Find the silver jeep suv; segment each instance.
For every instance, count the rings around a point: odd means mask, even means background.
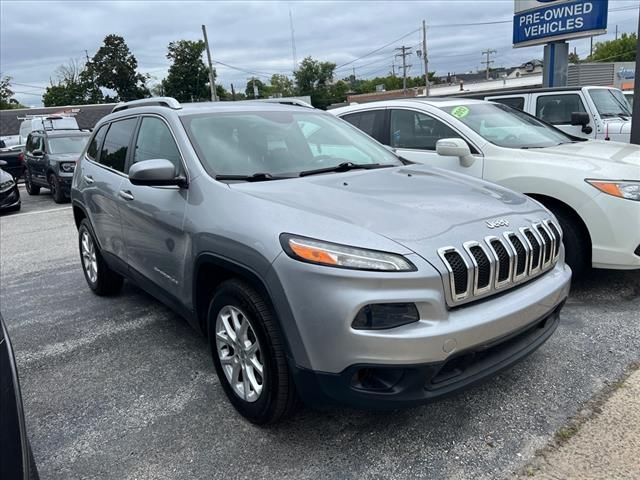
[[[83,269],[89,287],[98,295],[114,294],[127,277],[185,317],[208,337],[217,374],[230,401],[248,420],[259,424],[277,421],[291,412],[298,398],[312,404],[340,403],[359,407],[390,408],[421,403],[466,386],[518,361],[546,341],[558,324],[560,310],[568,294],[571,272],[565,265],[561,231],[555,218],[544,207],[520,194],[469,177],[404,161],[345,121],[311,108],[261,103],[210,103],[182,105],[170,98],[155,98],[121,104],[98,124],[73,176],[72,199]]]

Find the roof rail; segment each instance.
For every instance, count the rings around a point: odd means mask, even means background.
[[[246,101],[252,101],[269,103],[273,103],[285,105],[290,105],[304,107],[313,109],[314,107],[309,103],[297,98],[284,98],[279,98],[254,99],[249,99]]]
[[[165,107],[177,110],[182,108],[181,104],[175,99],[171,97],[152,97],[126,102],[122,102],[118,104],[113,108],[111,113],[113,113],[133,108],[147,106],[158,106]]]

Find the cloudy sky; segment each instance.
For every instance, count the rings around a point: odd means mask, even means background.
[[[394,59],[394,48],[403,45],[416,48],[421,41],[421,20],[426,19],[428,28],[429,69],[439,73],[464,72],[481,68],[481,51],[488,48],[497,50],[494,66],[512,66],[542,56],[542,47],[512,49],[511,42],[513,0],[477,1],[338,1],[189,2],[185,1],[29,1],[1,0],[0,5],[0,75],[12,77],[17,99],[27,105],[41,105],[41,95],[58,66],[72,59],[83,60],[86,49],[91,57],[108,34],[115,33],[123,36],[138,61],[140,71],[152,75],[151,84],[156,83],[167,74],[166,46],[170,41],[201,38],[201,24],[206,24],[215,62],[219,80],[227,89],[232,82],[237,89],[244,89],[247,79],[253,75],[266,80],[273,73],[291,74],[293,66],[289,12],[293,19],[297,60],[308,56],[337,63],[338,78],[349,76],[354,66],[356,75],[364,78],[388,74]],[[609,0],[609,34],[596,40],[613,39],[617,24],[619,32],[636,32],[638,23],[638,1]],[[583,57],[589,53],[589,39],[572,41],[569,47]],[[421,62],[414,56],[410,75],[422,75]]]

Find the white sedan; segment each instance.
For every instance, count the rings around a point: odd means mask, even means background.
[[[398,155],[411,161],[456,171],[484,179],[526,194],[542,203],[556,215],[563,229],[567,261],[577,275],[587,267],[619,269],[640,269],[640,147],[635,145],[573,137],[525,113],[500,104],[477,100],[436,98],[393,100],[347,106],[330,111],[394,149]]]

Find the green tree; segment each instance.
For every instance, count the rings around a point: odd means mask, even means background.
[[[568,63],[572,64],[576,64],[580,62],[580,59],[578,54],[574,52],[572,52],[568,54]]]
[[[619,39],[596,43],[593,54],[588,57],[588,61],[610,61],[612,62],[635,61],[638,38],[636,33],[629,34],[623,33]]]
[[[7,76],[0,78],[0,110],[14,109],[23,107],[14,97],[13,99],[14,93],[11,87],[11,77]]]
[[[300,64],[298,69],[294,74],[298,91],[300,95],[309,95],[314,106],[320,108],[325,108],[331,103],[331,94],[329,86],[332,82],[336,64],[331,62],[321,62],[310,57],[306,57]]]
[[[273,74],[270,80],[270,86],[269,90],[271,95],[285,97],[295,96],[296,95],[294,82],[290,78],[285,75],[279,74]]]
[[[89,103],[97,103],[96,95],[101,95],[100,90],[94,91],[95,87],[83,77],[84,66],[80,64],[75,60],[71,60],[68,64],[59,66],[56,72],[57,77],[56,82],[52,81],[43,95],[43,102],[45,106],[79,105]]]
[[[167,77],[162,81],[164,95],[173,97],[182,102],[210,100],[209,79],[208,69],[202,60],[202,56],[205,49],[204,41],[179,40],[169,43],[166,57],[172,61]]]
[[[83,81],[93,84],[96,88],[101,87],[117,92],[115,97],[105,96],[104,101],[127,101],[146,97],[151,95],[146,85],[147,76],[137,72],[138,65],[135,57],[130,51],[123,37],[112,34],[105,37],[104,42],[93,57],[87,64],[82,76]]]
[[[268,86],[266,85],[260,80],[256,78],[252,78],[247,82],[245,90],[246,97],[247,99],[260,98],[268,98]],[[254,84],[258,94],[256,98],[254,88]]]
[[[225,89],[222,85],[218,84],[216,86],[216,96],[218,100],[222,101],[231,100],[231,93]]]

